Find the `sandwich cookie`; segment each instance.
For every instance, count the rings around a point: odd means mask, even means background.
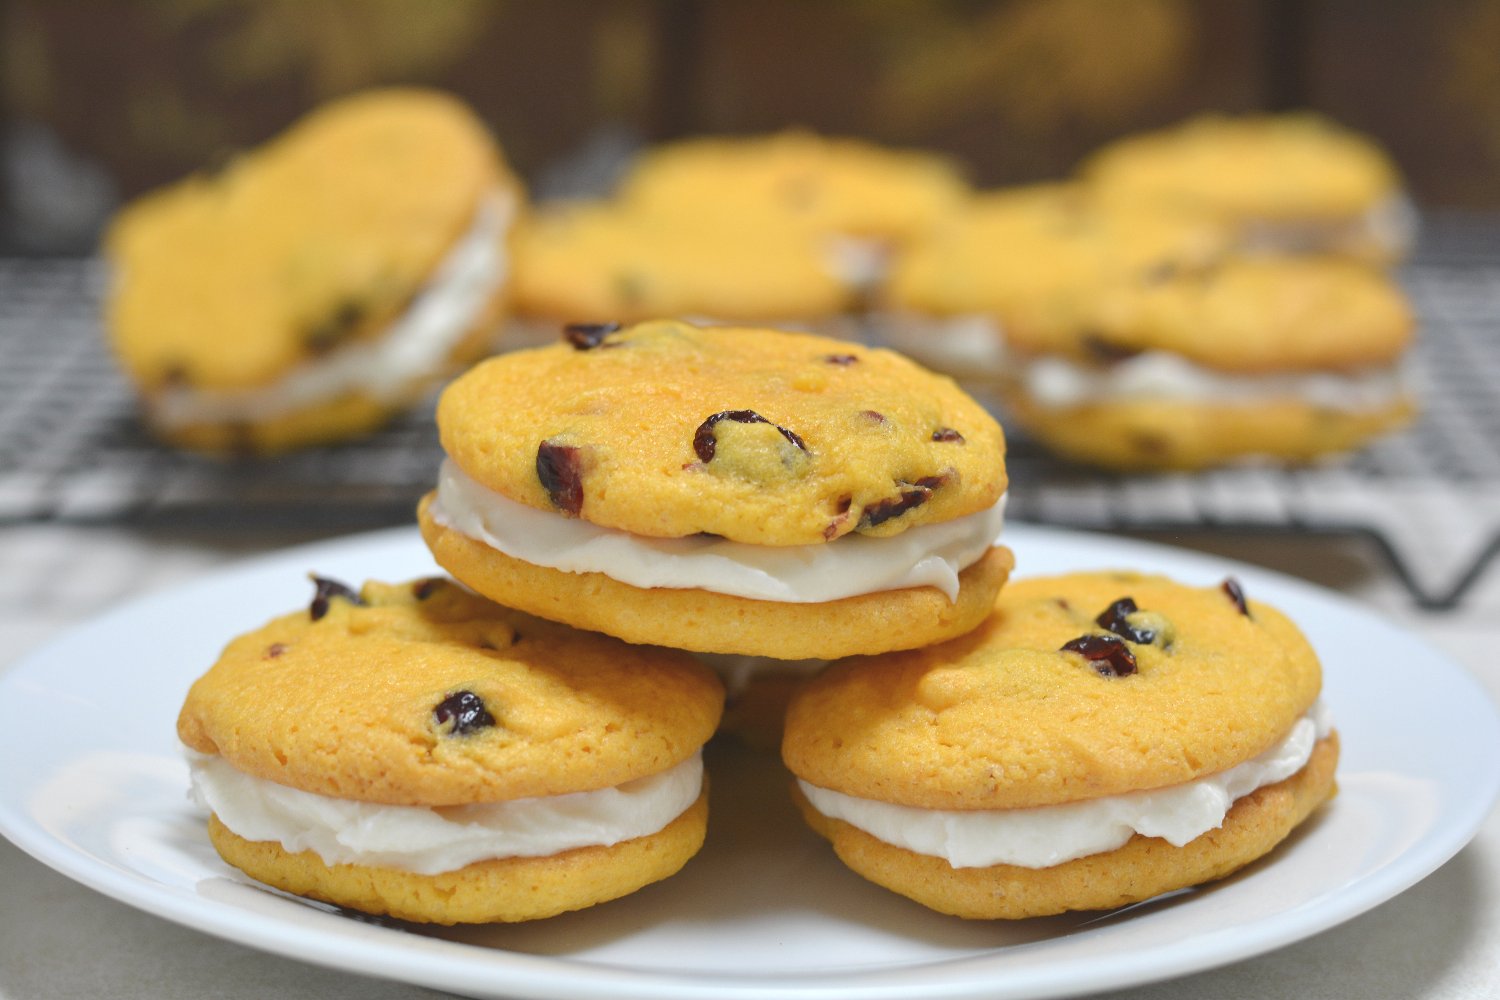
[[[209,836],[222,858],[252,877],[279,889],[361,911],[441,924],[538,919],[622,896],[676,872],[702,846],[708,805],[700,753],[718,723],[724,693],[715,676],[684,653],[632,646],[500,608],[449,581],[434,578],[401,585],[366,583],[359,592],[321,578],[312,605],[232,640],[213,667],[191,687],[178,720],[178,735],[189,750],[194,798],[210,812]]]
[[[1209,588],[1186,587],[1161,577],[1122,573],[1086,573],[1010,583],[988,622],[963,638],[925,649],[835,663],[793,696],[782,750],[803,815],[846,864],[862,876],[941,912],[977,919],[1014,918],[1117,907],[1227,875],[1268,853],[1333,793],[1338,741],[1320,701],[1319,661],[1300,631],[1278,611],[1246,598],[1234,580]]]
[[[367,92],[328,104],[216,174],[191,176],[125,207],[106,234],[105,251],[114,273],[105,312],[112,348],[142,397],[146,420],[162,438],[177,445],[214,452],[270,452],[345,438],[371,429],[416,401],[441,378],[486,352],[503,316],[509,269],[508,232],[524,195],[482,123],[458,100],[430,90],[400,89]]]
[[[567,343],[495,357],[472,369],[445,389],[436,414],[446,459],[437,488],[419,506],[422,533],[439,563],[472,588],[507,606],[626,639],[699,651],[799,660],[918,646],[961,634],[984,620],[1012,565],[1009,551],[994,544],[1002,523],[1006,479],[1000,425],[952,383],[895,354],[807,334],[660,321],[617,329],[611,325],[571,327]]]

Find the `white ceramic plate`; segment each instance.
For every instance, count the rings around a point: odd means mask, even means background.
[[[0,677],[0,831],[43,862],[109,896],[199,930],[314,963],[482,997],[585,998],[987,998],[1064,996],[1169,978],[1265,952],[1347,920],[1414,884],[1449,858],[1473,836],[1500,791],[1500,720],[1479,685],[1441,653],[1354,604],[1303,583],[1245,566],[1113,538],[1015,526],[1006,535],[1027,575],[1094,567],[1137,567],[1208,585],[1234,573],[1252,596],[1280,606],[1304,627],[1325,660],[1325,697],[1342,736],[1341,794],[1271,856],[1230,880],[1114,913],[1003,923],[966,922],[936,915],[849,874],[797,819],[785,796],[785,777],[772,757],[718,747],[708,757],[714,777],[709,843],[681,874],[623,900],[531,925],[432,930],[354,916],[261,888],[219,862],[185,796],[186,774],[174,736],[174,718],[185,690],[228,638],[306,601],[308,570],[352,580],[409,578],[436,571],[414,531],[403,529],[289,550],[215,574],[186,587],[130,604],[66,635]]]

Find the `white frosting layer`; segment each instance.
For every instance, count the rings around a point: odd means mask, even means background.
[[[697,657],[714,671],[724,685],[728,696],[732,698],[745,692],[756,679],[767,677],[790,677],[799,680],[810,679],[828,664],[829,660],[819,659],[784,660],[768,657],[732,654],[695,653]]]
[[[889,538],[850,534],[829,543],[792,546],[764,546],[706,537],[667,539],[639,536],[520,504],[474,481],[451,460],[444,460],[431,516],[440,524],[523,562],[567,572],[597,572],[637,588],[693,589],[783,603],[820,603],[856,595],[922,586],[936,587],[954,601],[959,591],[959,573],[983,557],[999,535],[1003,522],[1004,498],[987,510],[945,522],[921,525]]]
[[[668,771],[602,790],[500,802],[438,808],[384,805],[333,798],[291,788],[242,773],[219,756],[189,753],[193,801],[212,811],[229,830],[249,841],[274,841],[290,852],[312,850],[327,864],[349,863],[431,874],[456,870],[478,861],[510,857],[544,857],[584,846],[606,846],[659,832],[691,806],[701,794],[703,773],[701,755],[695,755]]]
[[[1414,242],[1418,226],[1418,215],[1411,201],[1404,196],[1396,195],[1377,203],[1360,216],[1342,220],[1302,219],[1258,219],[1246,223],[1241,237],[1246,250],[1253,252],[1293,253],[1358,251],[1365,248],[1373,248],[1386,256],[1397,257],[1408,251]]]
[[[1316,742],[1332,731],[1329,715],[1320,700],[1295,724],[1283,740],[1259,756],[1226,771],[1178,786],[1051,806],[1024,809],[960,811],[928,810],[852,797],[798,780],[803,793],[820,814],[844,821],[889,844],[921,854],[943,858],[954,868],[985,867],[1001,864],[1040,869],[1123,846],[1135,834],[1161,838],[1178,847],[1221,825],[1232,803],[1257,789],[1285,780],[1304,768]]]
[[[1396,403],[1403,394],[1401,379],[1396,367],[1369,369],[1356,373],[1310,372],[1283,372],[1256,376],[1224,374],[1199,365],[1179,355],[1160,351],[1148,351],[1105,367],[1086,366],[1055,355],[1011,359],[1011,371],[1021,379],[1028,394],[1040,405],[1063,408],[1099,401],[1174,400],[1207,403],[1250,403],[1292,398],[1329,410],[1356,412],[1384,409]]]
[[[263,421],[350,393],[359,393],[381,401],[402,401],[413,385],[443,373],[453,348],[469,333],[507,276],[509,266],[504,237],[515,213],[515,198],[498,189],[481,200],[470,228],[452,247],[427,284],[378,338],[348,344],[294,369],[273,384],[261,388],[227,391],[208,391],[186,386],[172,386],[150,401],[154,420],[170,429],[203,422]]]

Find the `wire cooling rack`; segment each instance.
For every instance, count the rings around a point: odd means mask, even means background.
[[[1430,608],[1454,607],[1500,551],[1500,219],[1449,218],[1429,219],[1418,254],[1400,274],[1422,321],[1422,335],[1410,359],[1410,378],[1424,405],[1417,424],[1354,455],[1300,468],[1235,467],[1194,475],[1119,476],[1094,472],[1057,460],[1013,433],[1008,460],[1011,483],[1010,516],[1033,522],[1104,531],[1300,531],[1366,534],[1383,548],[1417,603]],[[150,439],[137,422],[134,400],[103,346],[97,314],[104,273],[97,261],[73,259],[0,260],[0,524],[48,520],[81,523],[170,523],[249,532],[258,528],[351,529],[410,523],[415,501],[433,482],[441,454],[432,422],[432,400],[378,433],[355,443],[263,459],[216,460],[166,449]]]

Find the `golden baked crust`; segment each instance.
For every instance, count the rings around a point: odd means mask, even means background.
[[[430,515],[431,494],[419,506],[418,517],[423,537],[438,563],[466,584],[497,601],[540,616],[638,643],[655,643],[693,651],[764,656],[786,659],[831,658],[919,646],[963,634],[983,621],[1014,564],[1010,550],[998,546],[959,575],[959,598],[953,602],[934,587],[918,587],[867,594],[821,603],[792,603],[758,600],[694,589],[641,589],[596,573],[569,573],[516,560],[435,521]]]
[[[1400,192],[1400,180],[1389,158],[1369,139],[1313,114],[1200,116],[1166,129],[1126,137],[1098,151],[1084,164],[1080,175],[1104,197],[1142,202],[1191,204],[1232,220],[1257,219],[1337,219],[1360,215]]]
[[[608,846],[583,847],[548,857],[514,857],[478,862],[452,872],[424,875],[395,869],[346,864],[327,865],[312,851],[291,853],[274,842],[248,841],[235,835],[213,816],[209,822],[210,839],[224,860],[257,880],[292,893],[371,913],[384,914],[406,920],[443,924],[523,921],[543,918],[617,898],[676,873],[700,848],[706,832],[708,807],[706,790],[693,805],[659,832]]]
[[[687,140],[656,148],[644,155],[622,181],[618,197],[625,203],[664,217],[709,217],[729,221],[770,219],[818,233],[898,241],[912,237],[955,209],[968,190],[955,165],[931,153],[886,148],[860,140],[823,137],[804,131],[793,130],[770,135],[739,138],[710,137]]]
[[[1273,608],[1251,601],[1248,616],[1222,588],[1191,588],[1158,576],[1104,572],[1015,580],[1004,588],[990,619],[969,634],[938,646],[835,663],[796,692],[788,712],[782,755],[791,772],[813,785],[861,798],[929,809],[1008,809],[1057,804],[1180,784],[1239,765],[1274,745],[1313,704],[1321,687],[1321,671],[1313,650],[1294,625]],[[1158,624],[1156,642],[1122,642],[1134,656],[1138,670],[1127,676],[1105,676],[1080,654],[1061,648],[1081,636],[1110,634],[1095,618],[1126,596]]]
[[[470,230],[483,199],[499,197],[513,209],[522,194],[485,127],[460,101],[437,92],[415,89],[375,90],[329,103],[215,175],[195,175],[150,194],[125,207],[110,227],[104,247],[116,276],[105,306],[106,324],[114,353],[149,403],[173,386],[218,394],[257,389],[274,384],[297,367],[379,336],[424,287],[455,241]],[[313,403],[344,408],[330,416],[332,425],[365,428],[404,402],[393,398],[351,417],[354,408],[339,401]],[[330,428],[295,413],[264,437],[267,443],[303,443],[302,420],[311,437],[330,436]],[[492,298],[481,335],[465,339],[455,361],[472,360],[503,307],[503,287]],[[414,373],[414,397],[433,373]],[[201,435],[189,430],[176,436],[191,445]]]
[[[853,307],[858,293],[854,280],[838,273],[826,242],[814,234],[764,218],[748,218],[732,229],[720,221],[692,215],[664,218],[610,202],[578,202],[542,209],[518,225],[515,244],[514,307],[519,316],[549,317],[565,322],[634,322],[663,317],[769,324],[841,314]]]
[[[1398,397],[1385,406],[1365,411],[1335,411],[1292,398],[1245,404],[1141,400],[1059,407],[1040,405],[1012,383],[1001,390],[1013,423],[1057,454],[1084,463],[1119,471],[1169,470],[1195,471],[1242,459],[1261,459],[1297,463],[1362,446],[1376,436],[1402,428],[1415,417],[1415,405],[1409,397]]]
[[[695,754],[715,731],[724,697],[718,679],[691,656],[672,650],[633,646],[503,609],[445,579],[397,585],[365,583],[359,604],[335,595],[315,621],[316,608],[283,616],[232,641],[212,668],[191,687],[178,720],[178,736],[194,751],[219,754],[242,773],[330,797],[386,804],[438,806],[501,801],[605,788],[666,770]],[[479,700],[493,723],[462,732],[440,717],[437,706],[464,692]]]
[[[760,329],[707,327],[662,321],[618,330],[590,350],[563,344],[496,357],[476,366],[445,389],[436,414],[444,450],[466,474],[491,490],[535,508],[573,513],[594,524],[649,537],[683,537],[705,532],[741,542],[768,545],[822,544],[855,530],[879,537],[989,509],[1006,490],[1003,437],[999,424],[950,380],[928,372],[899,355],[821,337]],[[558,498],[558,478],[577,489],[570,506]],[[543,463],[549,464],[552,489],[542,483]]]
[[[794,786],[793,795],[809,825],[831,842],[839,858],[861,876],[940,912],[972,919],[1014,919],[1055,914],[1071,910],[1099,910],[1127,905],[1170,891],[1222,878],[1270,852],[1297,826],[1335,793],[1334,773],[1339,751],[1336,733],[1318,742],[1307,766],[1285,781],[1259,789],[1236,801],[1220,826],[1177,848],[1165,840],[1137,835],[1118,849],[1039,869],[1007,865],[956,869],[941,858],[922,855],[882,842],[850,824],[818,814]]]

